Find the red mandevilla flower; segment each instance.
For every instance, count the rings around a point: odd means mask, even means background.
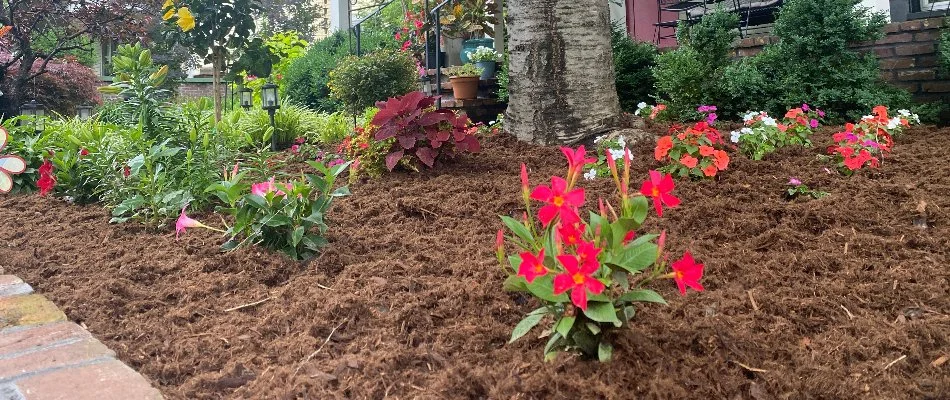
[[[653,199],[654,206],[658,216],[662,216],[662,205],[664,204],[671,208],[676,207],[680,204],[680,200],[669,193],[675,188],[672,176],[668,174],[664,175],[657,171],[649,170],[650,179],[643,182],[640,191],[644,196],[649,197]]]
[[[585,194],[584,189],[578,189],[567,192],[567,182],[562,178],[556,176],[551,178],[551,186],[538,185],[530,195],[530,198],[536,200],[548,203],[539,210],[538,217],[546,228],[554,218],[560,216],[562,223],[571,224],[579,221],[580,219],[575,208],[582,206],[585,200]]]
[[[577,256],[571,255],[561,255],[557,257],[567,272],[555,276],[553,283],[553,294],[559,295],[569,290],[572,303],[579,308],[586,311],[587,307],[587,292],[589,291],[594,294],[601,294],[605,289],[605,285],[591,275],[596,272],[600,265],[595,258],[593,262],[581,262]]]
[[[568,161],[569,167],[568,167],[571,174],[575,174],[582,170],[586,164],[596,162],[597,158],[586,158],[586,152],[585,147],[582,145],[575,150],[568,147],[561,147],[560,149]]]
[[[525,252],[520,254],[522,260],[519,266],[518,275],[523,276],[528,283],[530,283],[539,276],[543,276],[547,274],[548,270],[543,264],[545,256],[544,255],[544,249],[542,249],[537,256],[536,256],[529,252]]]
[[[682,258],[676,261],[672,264],[673,276],[681,295],[686,295],[686,287],[690,287],[697,291],[704,291],[703,287],[699,282],[703,274],[704,265],[695,262],[691,254],[687,251]]]
[[[558,237],[565,245],[573,246],[579,244],[582,240],[583,229],[580,223],[567,224],[561,223],[557,229]]]

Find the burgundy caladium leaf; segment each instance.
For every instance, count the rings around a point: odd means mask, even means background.
[[[372,124],[379,127],[374,137],[378,140],[396,138],[386,158],[387,168],[391,170],[406,156],[413,157],[426,166],[432,167],[439,155],[450,155],[463,151],[479,150],[478,140],[469,129],[471,122],[465,114],[459,115],[447,109],[435,110],[433,106],[437,97],[429,97],[420,92],[414,92],[398,98],[392,98],[384,102],[378,102],[379,111],[372,120]]]
[[[392,171],[400,160],[404,157],[404,151],[400,149],[400,150],[387,154],[385,160],[386,166],[389,171]]]

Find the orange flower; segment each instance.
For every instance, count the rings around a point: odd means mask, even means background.
[[[708,177],[714,177],[718,171],[715,165],[714,164],[710,164],[702,169],[703,174]]]
[[[786,113],[785,118],[788,119],[795,119],[804,111],[800,108],[793,108],[795,109],[791,109]]]
[[[724,170],[727,169],[729,161],[729,156],[725,151],[719,150],[715,153],[714,165],[720,170]]]
[[[655,151],[655,160],[659,161],[666,157],[669,151],[673,147],[672,138],[671,136],[664,136],[659,139],[656,146]]]
[[[698,161],[697,158],[691,156],[687,154],[684,154],[679,161],[680,163],[689,168],[692,168],[696,167]]]
[[[715,152],[715,148],[708,146],[699,146],[699,150],[701,155],[705,157],[713,156]]]

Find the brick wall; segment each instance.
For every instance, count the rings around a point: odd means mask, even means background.
[[[213,92],[213,84],[210,82],[184,82],[179,85],[178,92],[178,96],[183,98],[211,97]],[[222,88],[222,96],[223,94],[223,86]]]
[[[937,44],[943,22],[943,18],[930,18],[889,24],[884,27],[885,37],[877,41],[857,44],[854,48],[863,52],[873,52],[879,59],[882,78],[891,83],[912,93],[915,100],[923,102],[939,100],[950,100],[950,80],[938,75]],[[777,42],[777,38],[773,36],[759,36],[742,39],[735,49],[736,57],[746,57],[758,53],[765,45]]]

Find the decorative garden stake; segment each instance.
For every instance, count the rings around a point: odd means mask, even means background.
[[[26,170],[26,162],[22,157],[15,155],[0,155],[0,193],[9,193],[12,189],[13,184],[12,175],[16,175],[22,173]],[[9,136],[6,130],[0,126],[0,151],[2,151],[6,145]]]
[[[280,107],[277,86],[271,82],[269,82],[262,87],[261,92],[262,108],[269,113],[271,127],[275,130],[271,136],[271,151],[277,151],[277,136],[275,122],[275,113]]]

